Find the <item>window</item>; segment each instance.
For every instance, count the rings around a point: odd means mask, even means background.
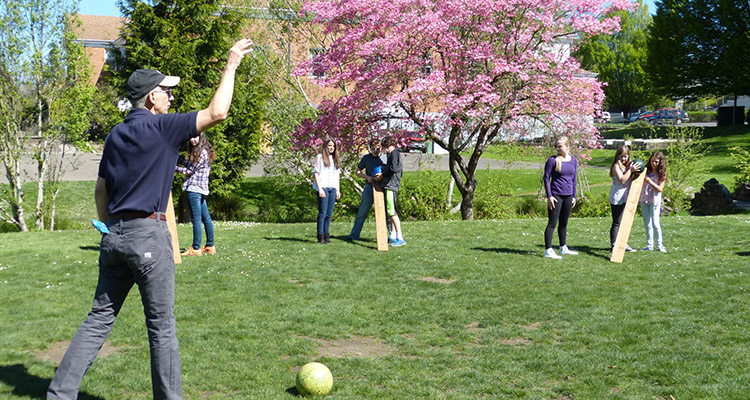
[[[321,79],[325,78],[325,68],[320,60],[326,51],[324,48],[317,47],[309,48],[309,55],[312,62],[312,70],[309,76],[316,79]]]
[[[428,52],[428,53],[422,56],[423,64],[420,69],[420,74],[424,76],[429,76],[432,72],[432,54]]]

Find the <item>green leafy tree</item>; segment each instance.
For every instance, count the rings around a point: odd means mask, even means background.
[[[669,126],[666,131],[667,137],[671,142],[666,151],[668,177],[664,190],[664,199],[666,207],[676,212],[689,210],[692,194],[701,187],[701,179],[705,174],[708,168],[702,160],[710,150],[703,140],[703,128],[693,126],[685,127]]]
[[[175,97],[171,107],[178,112],[188,112],[205,108],[209,103],[218,85],[229,48],[239,37],[246,22],[240,14],[222,6],[224,2],[213,0],[174,0],[152,1],[123,0],[118,3],[123,14],[128,20],[123,29],[122,35],[126,42],[126,58],[119,60],[120,68],[112,82],[123,94],[126,79],[133,70],[140,68],[155,68],[166,74],[179,76],[183,79],[174,91]],[[208,131],[208,136],[216,151],[218,157],[212,165],[210,185],[212,193],[222,197],[231,197],[240,183],[246,170],[258,158],[264,104],[268,96],[265,67],[262,63],[244,62],[237,72],[233,101],[227,120]],[[176,179],[175,186],[180,185],[180,179]]]
[[[38,230],[46,228],[54,229],[55,202],[59,191],[59,183],[64,173],[63,163],[70,155],[72,148],[86,149],[85,132],[88,126],[87,116],[90,109],[93,89],[87,82],[89,76],[88,61],[80,44],[75,43],[71,28],[77,23],[77,3],[60,0],[4,1],[2,29],[3,41],[3,70],[7,79],[3,84],[3,120],[6,128],[3,141],[3,159],[10,184],[4,200],[10,205],[10,212],[3,212],[3,219],[17,225],[20,231],[27,230],[23,217],[22,173],[19,161],[25,145],[29,144],[37,166],[37,196],[34,227]],[[19,101],[6,96],[20,96],[26,100]]]
[[[0,154],[8,184],[0,186],[0,217],[4,222],[14,225],[22,232],[29,231],[25,221],[24,206],[24,192],[22,186],[22,178],[21,159],[26,138],[24,130],[23,111],[28,102],[23,89],[23,71],[18,62],[22,57],[24,47],[22,36],[24,23],[21,14],[21,3],[4,1],[0,10]]]
[[[655,102],[657,98],[653,90],[650,77],[645,68],[648,60],[648,54],[646,46],[648,38],[648,32],[652,19],[646,5],[639,1],[638,7],[631,11],[617,11],[612,14],[620,18],[620,31],[609,34],[600,34],[587,39],[576,51],[575,56],[581,63],[583,67],[598,73],[598,79],[608,84],[603,89],[606,96],[605,102],[610,106],[620,108],[626,115],[642,106]]]
[[[664,0],[658,2],[657,12],[653,19],[648,44],[649,58],[647,69],[651,75],[657,92],[672,97],[693,97],[718,94],[750,94],[750,55],[748,51],[750,44],[750,3],[743,0]]]

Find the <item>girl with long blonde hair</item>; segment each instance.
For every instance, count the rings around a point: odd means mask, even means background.
[[[579,253],[568,248],[566,241],[568,220],[576,201],[576,191],[577,159],[570,154],[570,142],[567,136],[560,136],[555,140],[556,155],[550,157],[545,164],[543,179],[547,198],[548,212],[548,223],[544,233],[545,245],[544,257],[555,259],[562,259],[561,255],[576,255]],[[553,234],[559,221],[558,233],[561,256],[556,253],[552,246]]]

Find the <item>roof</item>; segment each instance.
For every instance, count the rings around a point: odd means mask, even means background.
[[[79,14],[78,16],[81,22],[80,26],[75,28],[77,38],[83,40],[108,41],[116,41],[120,36],[120,31],[124,24],[125,19],[121,17],[86,15]]]

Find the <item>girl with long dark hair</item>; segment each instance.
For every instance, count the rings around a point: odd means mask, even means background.
[[[186,179],[182,186],[186,192],[189,208],[191,213],[193,229],[193,244],[181,255],[190,256],[199,256],[203,254],[215,254],[214,235],[214,226],[207,207],[206,198],[210,192],[208,188],[211,163],[216,159],[215,151],[203,132],[198,136],[191,138],[188,143],[187,159],[180,157],[175,170],[186,175]],[[204,226],[206,234],[206,244],[201,249],[202,233]]]

